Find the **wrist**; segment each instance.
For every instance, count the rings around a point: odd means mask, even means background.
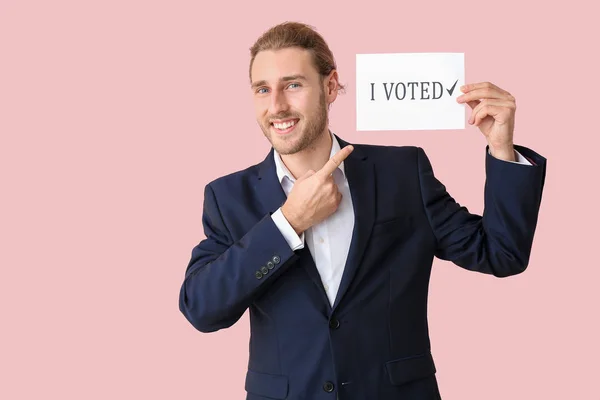
[[[303,230],[300,226],[299,222],[295,219],[295,214],[289,211],[285,204],[281,207],[281,211],[284,217],[288,222],[292,228],[293,228],[297,235],[300,235],[303,231]]]
[[[507,145],[497,146],[489,146],[489,150],[491,155],[496,158],[501,160],[508,161],[516,161],[516,157],[514,147],[511,143]]]

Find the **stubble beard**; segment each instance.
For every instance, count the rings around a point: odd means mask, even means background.
[[[318,108],[315,117],[311,120],[302,120],[305,125],[301,133],[295,132],[291,135],[297,136],[296,141],[290,140],[284,136],[280,136],[281,140],[273,140],[273,136],[278,135],[272,132],[271,125],[267,120],[266,124],[260,124],[262,130],[265,136],[278,153],[284,155],[293,154],[301,151],[311,146],[324,133],[328,123],[328,116],[324,92],[321,91]],[[298,118],[296,115],[288,113],[288,114],[276,116],[277,119]]]

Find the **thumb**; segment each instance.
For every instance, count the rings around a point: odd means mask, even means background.
[[[301,177],[297,179],[297,182],[304,180],[308,178],[316,173],[314,170],[310,169],[311,170],[306,171]]]

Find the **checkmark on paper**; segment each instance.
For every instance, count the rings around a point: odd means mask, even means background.
[[[457,84],[458,80],[457,79],[453,86],[449,89],[446,89],[450,96],[452,96],[454,90]]]
[[[453,91],[454,93],[454,87],[455,89],[457,82],[458,84],[458,78],[454,84],[450,89],[446,89],[446,90],[451,97],[452,95]]]

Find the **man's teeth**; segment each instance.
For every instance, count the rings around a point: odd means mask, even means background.
[[[291,121],[284,123],[275,123],[273,124],[275,128],[282,130],[288,129],[290,127],[294,125],[295,125],[296,121],[294,120],[295,121]]]

